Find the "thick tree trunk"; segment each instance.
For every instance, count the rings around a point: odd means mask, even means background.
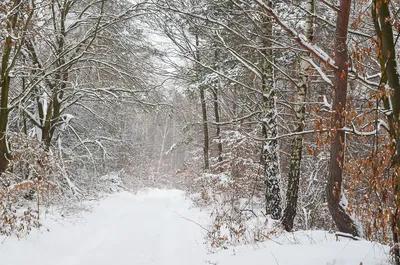
[[[384,88],[386,84],[394,91],[394,95],[390,98],[386,97],[383,100],[385,108],[391,113],[388,117],[388,121],[390,128],[390,132],[391,138],[395,140],[395,146],[392,147],[396,150],[393,162],[394,166],[399,167],[400,163],[400,138],[399,125],[400,103],[400,80],[397,68],[395,44],[392,25],[389,21],[392,21],[389,9],[389,5],[390,1],[384,1],[374,0],[372,4],[372,16],[376,31],[378,40],[378,45],[379,53],[378,58],[380,61],[382,75],[381,82]],[[394,174],[393,177],[394,188],[393,193],[395,194],[396,202],[396,206],[393,210],[392,219],[393,242],[399,244],[400,218],[398,210],[400,206],[400,177]],[[393,254],[394,252],[395,265],[400,265],[400,249],[395,246]]]
[[[332,116],[332,138],[330,154],[330,164],[329,177],[327,187],[327,195],[328,207],[338,229],[343,232],[355,235],[359,234],[358,230],[353,220],[346,211],[341,202],[342,196],[342,185],[345,145],[345,135],[344,131],[339,129],[345,125],[345,119],[344,112],[346,108],[346,100],[349,62],[348,60],[347,39],[348,27],[350,14],[351,0],[340,0],[340,10],[338,11],[335,36],[335,64],[338,68],[335,71],[335,79],[333,95],[333,108],[334,112]]]
[[[300,171],[303,146],[303,135],[298,135],[293,138],[292,143],[290,165],[288,180],[288,186],[286,196],[286,206],[283,213],[282,222],[283,225],[287,231],[291,231],[293,228],[293,224],[296,214],[297,206],[300,175]],[[305,59],[309,58],[310,54],[308,52],[304,54],[304,58],[300,63],[300,72],[299,70],[300,81],[297,87],[297,96],[295,108],[296,122],[296,127],[295,132],[302,132],[304,128],[305,112],[305,101],[309,83],[307,71],[310,65]],[[310,43],[311,41],[312,43],[314,27],[313,17],[310,14],[307,18],[306,23],[305,35]],[[315,8],[315,0],[308,0],[307,10],[313,15]]]
[[[273,61],[272,47],[272,43],[269,39],[273,36],[272,19],[266,16],[263,22],[264,36],[263,44],[262,73],[263,112],[262,130],[265,141],[262,152],[262,161],[264,168],[265,191],[266,209],[266,214],[271,215],[272,218],[277,220],[281,218],[281,212],[280,177],[280,173],[278,159],[278,142],[276,139],[270,140],[277,136],[276,105],[276,100],[274,82],[273,66],[267,60]],[[268,1],[268,5],[272,8],[272,1]]]

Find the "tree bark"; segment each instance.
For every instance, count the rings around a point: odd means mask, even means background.
[[[9,95],[11,78],[10,73],[15,66],[16,60],[20,53],[26,39],[26,33],[34,12],[34,3],[32,0],[30,11],[26,14],[24,14],[24,10],[25,6],[21,2],[21,0],[14,0],[12,9],[14,10],[13,15],[7,20],[7,35],[3,46],[1,62],[0,77],[1,94],[0,101],[0,174],[4,172],[7,168],[11,157],[8,146],[7,139],[7,130],[9,114]],[[19,20],[23,20],[25,15],[27,15],[26,19],[22,25],[18,24]],[[19,31],[20,36],[17,35]],[[13,51],[13,57],[11,55]]]
[[[374,0],[372,4],[372,17],[377,35],[378,41],[378,48],[379,52],[378,57],[380,63],[382,75],[381,81],[383,89],[387,85],[395,92],[391,98],[384,96],[383,101],[384,107],[391,113],[388,117],[388,121],[390,128],[390,132],[391,138],[395,140],[395,144],[393,147],[396,152],[393,161],[393,166],[399,167],[400,163],[400,138],[399,125],[400,103],[400,80],[397,68],[395,44],[394,37],[389,8],[390,1],[384,1]],[[395,200],[395,209],[393,209],[392,218],[392,230],[394,243],[399,244],[400,218],[398,210],[400,206],[400,176],[394,174],[393,177]],[[394,246],[393,250],[395,262],[396,265],[400,265],[400,249]]]
[[[330,153],[330,160],[329,177],[327,187],[327,195],[328,207],[338,229],[342,232],[349,233],[355,236],[359,235],[358,230],[353,220],[348,214],[342,203],[342,186],[345,144],[345,132],[339,129],[345,125],[345,117],[347,90],[348,71],[349,63],[348,59],[347,38],[351,4],[351,0],[340,0],[340,10],[338,11],[335,36],[335,64],[337,68],[335,72],[333,99],[333,112],[331,121],[332,127],[332,137]]]
[[[296,215],[300,177],[301,170],[300,172],[303,146],[303,135],[299,134],[293,138],[292,143],[290,165],[288,180],[288,186],[286,196],[286,206],[283,214],[282,223],[286,231],[291,231],[293,228],[293,223]],[[295,108],[296,124],[295,132],[302,132],[304,128],[305,112],[305,104],[306,94],[308,89],[309,77],[307,73],[308,69],[310,66],[306,59],[310,57],[310,53],[308,52],[304,53],[304,58],[300,63],[300,69],[299,71],[300,81],[297,87],[297,96]],[[313,18],[310,14],[306,20],[306,24],[305,35],[308,41],[312,43],[314,31],[314,25]],[[315,0],[308,0],[307,9],[313,15],[315,8]]]
[[[46,149],[50,148],[53,137],[58,124],[61,113],[62,102],[69,77],[68,66],[65,66],[66,63],[65,52],[66,26],[65,25],[69,8],[70,1],[65,1],[62,8],[60,8],[60,18],[59,35],[56,42],[57,46],[57,52],[58,58],[56,64],[57,68],[59,68],[55,75],[55,81],[57,85],[52,88],[52,97],[47,109],[47,113],[42,132],[42,141],[44,142]],[[58,23],[57,22],[57,18],[53,16],[54,24]],[[58,30],[55,27],[54,30]]]
[[[10,82],[10,78],[7,71],[9,59],[12,47],[11,46],[11,35],[6,38],[5,46],[3,52],[1,74],[1,93],[0,116],[0,173],[4,172],[7,168],[9,162],[10,156],[8,151],[7,140],[7,134],[6,136],[9,112],[8,107],[8,98]]]
[[[214,108],[216,127],[216,138],[218,142],[217,143],[217,152],[218,162],[222,162],[222,153],[223,151],[221,139],[221,127],[219,123],[220,121],[219,105],[218,98],[218,91],[220,87],[219,77],[218,76],[213,90],[214,104]],[[218,65],[219,57],[219,52],[216,48],[215,53],[215,69],[218,73],[219,69]]]
[[[200,99],[201,103],[202,117],[204,142],[203,140],[204,167],[204,169],[207,170],[209,169],[209,131],[208,127],[207,108],[205,98],[205,88],[203,85],[199,84]],[[196,43],[196,60],[199,64],[200,60],[199,41],[199,37],[197,33],[196,33],[195,37]],[[197,82],[199,83],[200,81],[200,73],[199,66],[197,66]]]
[[[270,138],[275,138],[277,134],[276,107],[276,102],[273,66],[267,61],[272,61],[273,59],[272,43],[270,39],[273,35],[272,18],[264,16],[262,28],[263,26],[264,33],[263,39],[262,64],[262,78],[263,108],[262,133],[265,140],[262,152],[262,161],[264,169],[265,192],[266,208],[266,214],[272,216],[270,217],[278,221],[281,217],[282,211],[281,206],[280,183],[280,173],[278,159],[278,140],[270,140]],[[272,1],[267,1],[268,6],[272,7]]]

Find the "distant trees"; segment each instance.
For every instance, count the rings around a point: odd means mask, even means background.
[[[115,161],[116,157],[123,157],[124,150],[118,147],[132,141],[122,136],[127,130],[115,116],[119,116],[131,121],[134,117],[129,111],[133,112],[154,105],[154,95],[158,93],[156,81],[151,86],[148,77],[153,74],[149,69],[154,51],[143,36],[143,29],[139,29],[135,23],[146,14],[142,2],[116,1],[83,1],[68,0],[56,1],[15,1],[0,2],[1,57],[2,65],[0,70],[1,78],[0,139],[0,206],[9,209],[0,213],[0,219],[9,227],[0,229],[0,233],[12,233],[15,225],[7,214],[14,211],[14,207],[23,203],[24,199],[32,200],[35,195],[38,203],[50,199],[43,194],[49,195],[51,190],[62,191],[63,195],[78,197],[86,192],[96,190],[99,182],[98,175],[120,170],[128,164],[115,166],[109,161]],[[38,212],[32,210],[32,214],[20,217],[38,218]],[[25,228],[29,231],[29,225]]]

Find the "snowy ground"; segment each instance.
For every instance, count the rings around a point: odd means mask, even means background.
[[[321,231],[298,232],[293,234],[286,234],[271,241],[254,246],[243,246],[213,254],[208,254],[203,240],[204,230],[189,219],[206,226],[207,214],[190,207],[190,202],[184,198],[183,193],[179,191],[152,190],[134,195],[126,192],[112,195],[98,203],[90,213],[84,213],[83,217],[73,221],[69,218],[49,218],[44,221],[46,227],[41,231],[34,231],[28,238],[21,240],[13,238],[0,238],[0,265],[161,265],[191,265],[202,264],[241,265],[245,264],[258,265],[276,264],[281,265],[369,265],[388,264],[388,249],[370,242],[357,242],[345,239],[337,242],[331,234]]]

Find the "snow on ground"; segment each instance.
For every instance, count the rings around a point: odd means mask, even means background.
[[[206,226],[208,218],[206,213],[192,207],[181,191],[173,190],[150,190],[134,194],[124,192],[111,195],[97,204],[91,212],[84,213],[82,218],[74,220],[70,218],[61,219],[48,216],[44,223],[49,230],[34,231],[26,239],[18,240],[14,238],[0,238],[0,265],[161,265],[188,265],[207,264],[230,265],[267,265],[271,264],[288,265],[384,265],[388,264],[388,249],[378,244],[364,241],[358,242],[342,238],[337,243],[333,235],[323,231],[315,231],[288,233],[270,241],[254,245],[241,246],[213,254],[207,254],[207,247],[204,243],[204,231],[198,224]]]

